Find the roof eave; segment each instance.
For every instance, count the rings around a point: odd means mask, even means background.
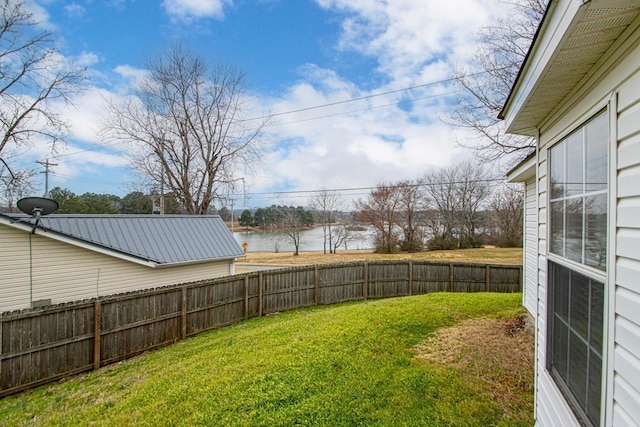
[[[541,21],[535,33],[532,41],[522,63],[502,109],[498,115],[498,119],[504,120],[506,115],[507,110],[511,104],[511,101],[529,60],[541,32],[546,23],[552,4],[554,4],[554,0],[549,0]]]
[[[507,133],[531,136],[536,136],[539,123],[532,119],[527,120],[522,117],[521,111],[532,99],[535,95],[535,89],[538,85],[551,61],[553,55],[557,50],[568,30],[574,21],[580,7],[584,4],[582,0],[575,0],[564,2],[550,0],[547,9],[538,29],[504,106],[498,117],[504,120]]]
[[[198,260],[194,260],[178,262],[164,263],[159,263],[154,267],[159,268],[166,268],[199,264],[215,262],[231,261],[235,261],[239,257],[244,255],[243,253],[242,255],[230,256],[226,257],[214,258]]]
[[[159,263],[155,261],[136,257],[131,255],[125,254],[115,250],[91,243],[51,230],[38,227],[33,231],[33,224],[9,217],[0,216],[0,222],[13,228],[19,229],[30,233],[35,230],[34,234],[45,237],[68,244],[110,256],[152,268],[158,267]]]
[[[508,183],[516,183],[525,182],[536,176],[536,156],[534,152],[513,168],[506,174],[506,179]]]
[[[633,35],[638,26],[639,9],[636,0],[554,0],[553,7],[549,7],[542,23],[499,117],[505,119],[505,125],[507,133],[534,136],[554,114],[560,108],[574,97],[595,74],[604,72],[609,60],[619,46]],[[567,67],[571,67],[571,72],[567,72]]]

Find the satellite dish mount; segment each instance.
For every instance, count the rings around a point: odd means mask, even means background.
[[[19,200],[17,203],[17,207],[24,213],[32,216],[35,220],[31,234],[34,234],[41,217],[55,212],[59,208],[59,204],[54,200],[46,198],[36,197],[28,197]]]

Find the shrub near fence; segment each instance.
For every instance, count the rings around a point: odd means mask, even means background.
[[[378,261],[371,262],[308,266],[252,273],[123,294],[35,309],[3,313],[0,317],[0,396],[11,394],[74,374],[95,369],[213,328],[217,328],[253,317],[297,308],[356,300],[413,295],[444,291],[457,292],[521,292],[521,266],[451,264],[410,261]]]

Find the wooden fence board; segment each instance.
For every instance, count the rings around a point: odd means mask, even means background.
[[[212,328],[217,328],[261,315],[313,305],[444,291],[467,292],[521,292],[521,266],[472,265],[413,261],[377,261],[301,267],[239,275],[124,294],[30,310],[0,314],[0,396],[14,393],[71,375],[100,367],[174,342]]]
[[[339,264],[330,266],[318,266],[318,282],[319,289],[318,304],[331,304],[348,301],[363,299],[364,269],[361,264],[353,265],[354,264],[342,265]]]

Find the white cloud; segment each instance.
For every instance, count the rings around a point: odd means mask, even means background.
[[[101,57],[95,53],[91,52],[83,52],[74,58],[73,57],[73,62],[80,67],[91,67],[103,61]]]
[[[125,86],[127,87],[132,86],[146,78],[148,74],[147,70],[137,68],[127,65],[120,65],[115,67],[113,71],[125,81]]]
[[[490,0],[398,0],[392,1],[356,0],[316,0],[320,6],[330,11],[338,12],[346,15],[343,21],[339,48],[346,51],[353,51],[377,59],[380,71],[398,81],[415,81],[424,68],[436,61],[463,61],[472,54],[475,34],[480,26],[487,23],[491,12],[490,5],[496,3]]]
[[[166,12],[174,19],[187,20],[205,18],[211,18],[222,19],[224,16],[224,6],[233,4],[232,0],[164,0],[162,4]]]
[[[431,169],[445,166],[464,155],[454,142],[454,131],[438,120],[430,119],[437,116],[439,110],[438,101],[415,106],[411,112],[404,111],[397,106],[376,107],[394,102],[400,99],[398,94],[385,97],[368,99],[274,117],[274,124],[267,128],[276,144],[265,160],[266,168],[260,175],[249,181],[254,185],[252,191],[270,191],[276,188],[292,188],[300,190],[311,190],[339,188],[370,187],[385,182],[419,178]],[[274,111],[292,111],[315,105],[322,105],[365,96],[371,93],[359,91],[351,82],[342,80],[331,71],[309,66],[305,81],[293,86],[279,99],[270,100]],[[334,116],[315,120],[308,120],[320,116]],[[415,119],[416,115],[426,117],[420,121]]]
[[[245,177],[251,192],[272,191],[276,189],[297,190],[368,187],[384,182],[418,178],[430,170],[467,159],[470,155],[455,144],[456,138],[463,138],[463,131],[444,124],[439,118],[446,117],[453,98],[442,95],[452,91],[446,84],[428,86],[410,91],[366,98],[379,93],[449,79],[457,65],[464,65],[474,50],[474,37],[479,27],[486,24],[496,0],[316,0],[319,5],[342,20],[342,31],[335,48],[347,55],[362,55],[375,60],[385,83],[377,88],[363,89],[334,70],[310,64],[301,67],[301,79],[275,98],[255,100],[260,106],[257,111],[285,112],[334,103],[329,107],[276,116],[271,126],[266,129],[274,143],[264,159],[264,166],[255,177]],[[111,93],[93,88],[76,101],[77,108],[64,110],[72,125],[72,141],[67,152],[80,148],[86,143],[99,144],[99,121],[104,111],[101,102],[115,93],[123,93],[146,75],[147,71],[127,65],[121,65],[112,70],[120,78],[110,87]],[[163,7],[173,19],[190,20],[205,18],[223,19],[225,7],[232,5],[232,1],[164,0]],[[61,157],[59,173],[77,177],[99,165],[117,167],[126,164],[126,159],[115,152],[105,155],[89,151],[83,154]],[[100,61],[99,56],[84,52],[79,58],[90,66]],[[247,201],[249,207],[280,202],[273,198],[267,201]],[[362,97],[366,99],[347,103],[341,101]],[[307,203],[302,199],[290,201],[296,204]],[[406,104],[392,105],[407,100]]]
[[[487,24],[496,0],[395,0],[391,2],[367,0],[316,0],[321,7],[342,17],[342,32],[336,48],[343,52],[375,58],[379,71],[387,78],[383,86],[364,91],[332,70],[309,65],[302,68],[303,78],[279,98],[266,101],[274,112],[290,111],[337,102],[334,106],[275,117],[275,125],[268,128],[277,143],[265,161],[268,168],[252,181],[256,191],[268,191],[278,187],[308,190],[375,186],[380,183],[419,178],[430,170],[468,159],[473,155],[459,147],[455,141],[464,138],[465,130],[453,128],[442,121],[454,101],[451,84],[439,84],[351,103],[340,102],[402,88],[450,79],[456,66],[465,64],[474,52],[475,35],[480,27]],[[334,115],[328,118],[307,120],[314,117]],[[408,100],[406,104],[388,105]]]
[[[79,18],[85,16],[87,11],[86,10],[83,6],[76,3],[70,3],[72,4],[65,5],[64,8],[68,16],[75,18]]]
[[[37,24],[45,29],[53,31],[57,30],[57,26],[50,22],[50,16],[46,9],[37,2],[33,0],[27,0],[23,2],[25,7],[32,15],[34,20]]]

